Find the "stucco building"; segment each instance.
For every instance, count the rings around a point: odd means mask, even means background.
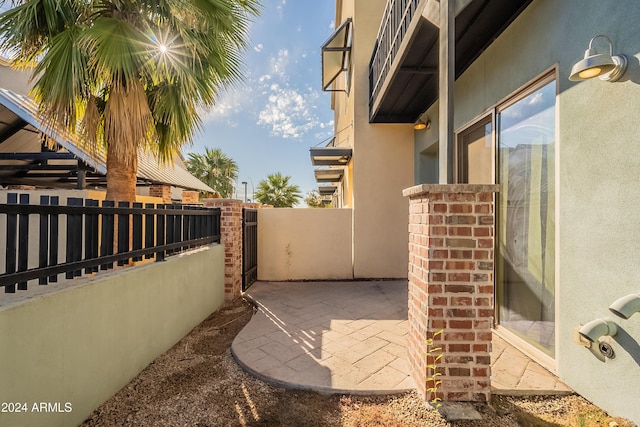
[[[330,82],[335,119],[336,146],[353,148],[352,157],[341,180],[343,203],[353,207],[354,254],[375,260],[385,242],[394,242],[388,254],[407,256],[408,202],[399,195],[401,189],[421,184],[474,184],[495,186],[492,262],[493,310],[491,318],[494,330],[551,371],[580,394],[611,413],[640,422],[640,345],[640,314],[620,317],[609,306],[636,307],[640,286],[636,254],[640,252],[640,227],[634,214],[640,207],[639,157],[635,154],[638,137],[638,109],[640,97],[640,35],[635,28],[640,19],[640,6],[633,0],[611,2],[571,0],[450,0],[336,0],[336,27],[350,22],[350,37],[332,38],[323,50],[325,80]],[[624,55],[628,66],[611,80],[577,68],[586,55],[604,72],[614,67],[611,56]],[[337,52],[345,52],[336,68],[328,65]],[[370,213],[383,211],[390,215],[383,220]],[[365,261],[355,268],[371,268]],[[414,130],[417,123],[428,126]]]

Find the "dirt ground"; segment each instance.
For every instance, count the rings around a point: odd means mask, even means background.
[[[290,390],[271,386],[246,374],[235,362],[230,352],[231,341],[250,319],[254,309],[248,302],[240,299],[222,307],[167,352],[154,361],[126,386],[100,407],[84,422],[83,426],[333,426],[359,427],[452,426],[610,426],[634,426],[630,422],[617,418],[612,418],[579,396],[521,398],[494,396],[491,405],[478,405],[476,409],[483,415],[483,421],[448,422],[437,413],[432,411],[413,393],[389,396],[322,395],[314,392]]]

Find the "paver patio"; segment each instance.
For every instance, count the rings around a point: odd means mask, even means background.
[[[242,367],[262,380],[286,387],[315,390],[328,393],[381,394],[399,393],[413,389],[414,384],[408,373],[406,342],[408,331],[407,308],[407,280],[387,281],[325,282],[257,282],[245,293],[258,307],[258,311],[232,343],[232,353]],[[568,388],[549,372],[494,335],[494,341],[492,385],[495,391],[511,394],[542,394],[570,392]]]

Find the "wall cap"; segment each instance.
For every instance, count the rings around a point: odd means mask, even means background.
[[[430,193],[497,193],[499,190],[499,185],[483,184],[420,184],[403,190],[403,196],[412,198],[419,196],[427,195]]]

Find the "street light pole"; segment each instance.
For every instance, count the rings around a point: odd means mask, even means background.
[[[247,184],[249,184],[245,181],[244,181],[240,183],[244,185],[244,201],[246,204],[247,200]]]

